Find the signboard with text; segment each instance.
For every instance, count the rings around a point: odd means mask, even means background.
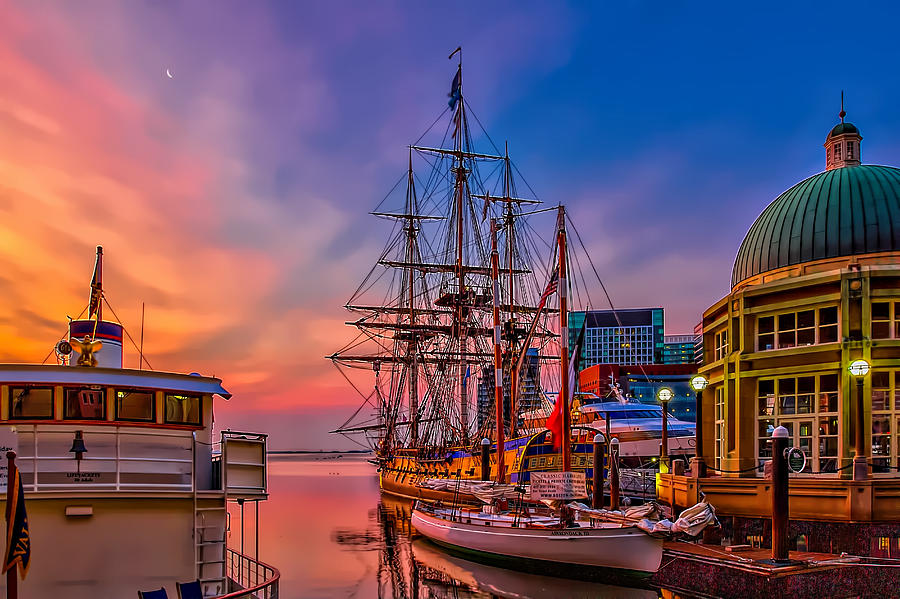
[[[584,472],[533,472],[530,477],[531,483],[531,498],[537,500],[573,500],[587,497],[586,488],[586,481]]]

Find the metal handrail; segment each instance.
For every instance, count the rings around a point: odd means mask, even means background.
[[[226,548],[226,572],[228,579],[243,588],[221,596],[217,599],[278,599],[280,572],[275,568],[256,559],[236,551],[230,548]]]

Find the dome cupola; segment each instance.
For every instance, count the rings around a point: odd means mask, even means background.
[[[841,97],[841,110],[839,114],[841,122],[834,127],[829,133],[824,144],[826,151],[826,170],[859,165],[861,161],[861,141],[862,137],[857,127],[844,121],[846,114],[843,104],[843,91]]]

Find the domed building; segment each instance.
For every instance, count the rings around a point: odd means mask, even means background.
[[[676,506],[690,506],[702,491],[716,507],[736,541],[767,544],[771,511],[770,480],[765,478],[765,463],[771,459],[771,435],[776,426],[787,428],[791,446],[802,449],[807,459],[790,478],[790,531],[798,549],[900,557],[900,372],[900,168],[861,164],[861,133],[840,112],[841,122],[830,131],[825,142],[826,170],[794,185],[765,208],[743,240],[733,266],[731,292],[703,313],[703,374],[709,382],[698,403],[698,459],[688,476],[661,474],[658,492]],[[851,374],[850,363],[864,359],[869,371]]]

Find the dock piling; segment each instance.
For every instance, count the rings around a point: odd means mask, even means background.
[[[491,443],[489,439],[483,438],[481,442],[481,481],[490,481],[490,449]]]
[[[788,537],[789,507],[789,482],[787,458],[787,451],[789,439],[789,432],[785,427],[779,426],[773,431],[772,444],[772,561],[789,561]]]
[[[599,509],[603,507],[603,499],[604,475],[606,440],[601,433],[597,433],[593,439],[593,471],[592,508]]]
[[[610,440],[609,478],[610,476],[610,510],[616,510],[619,506],[619,473],[618,469],[619,443],[618,439],[614,438]]]

